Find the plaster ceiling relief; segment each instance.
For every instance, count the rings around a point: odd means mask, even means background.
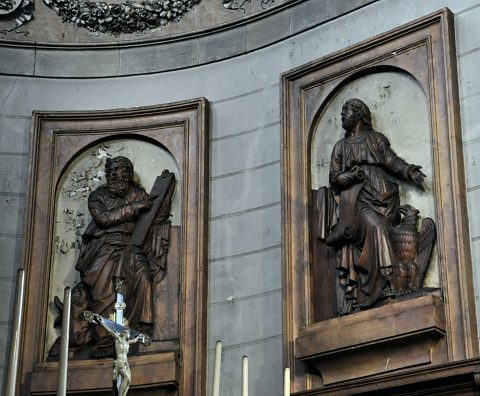
[[[33,9],[33,0],[0,0],[0,20],[6,22],[7,25],[5,29],[0,29],[0,33],[5,34],[10,31],[14,31],[26,23],[33,19],[32,9]],[[30,33],[26,31],[21,32],[17,30],[17,33],[27,35]]]
[[[88,1],[72,0],[43,0],[45,4],[54,10],[61,18],[63,22],[70,22],[96,33],[109,33],[115,35],[142,32],[148,29],[155,29],[166,25],[171,22],[176,22],[180,20],[184,14],[193,10],[193,7],[202,0],[149,0],[137,2],[135,1],[127,1],[123,3],[92,2]]]
[[[261,9],[266,9],[274,5],[275,5],[275,0],[223,0],[223,6],[228,10],[241,11],[246,14],[247,10],[247,6],[248,7],[260,6]]]
[[[42,0],[36,2],[34,16],[28,25],[28,32],[20,32],[21,29],[10,31],[11,23],[0,15],[0,41],[4,40],[21,42],[38,45],[71,45],[76,49],[86,46],[101,44],[127,46],[144,42],[161,44],[163,40],[179,39],[184,40],[201,37],[236,28],[240,25],[256,20],[264,14],[270,14],[287,7],[289,3],[295,4],[300,0]],[[28,1],[33,6],[33,0],[0,0],[4,8],[9,8],[10,2]]]
[[[172,22],[177,22],[187,13],[193,10],[195,6],[199,4],[202,0],[146,0],[140,1],[128,0],[123,3],[115,3],[108,0],[99,2],[75,0],[43,0],[46,5],[52,9],[61,17],[62,21],[71,23],[95,33],[109,33],[115,35],[137,33],[150,29],[160,28]],[[247,8],[254,8],[267,9],[275,4],[275,0],[216,0],[223,1],[223,5],[226,10],[247,12]],[[0,0],[2,2],[11,2],[15,0]]]

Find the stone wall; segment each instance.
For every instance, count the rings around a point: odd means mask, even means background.
[[[54,47],[0,41],[0,369],[5,380],[6,353],[11,323],[16,269],[21,266],[21,252],[28,169],[31,114],[33,110],[89,110],[143,106],[204,96],[211,102],[209,292],[208,320],[209,388],[212,376],[212,360],[216,339],[224,343],[221,395],[240,395],[241,357],[248,354],[250,360],[250,390],[253,395],[280,394],[282,378],[282,333],[280,135],[280,74],[290,69],[396,27],[443,7],[449,7],[455,14],[462,123],[468,185],[469,211],[476,214],[480,207],[480,157],[480,113],[476,108],[480,102],[480,82],[476,75],[480,61],[480,0],[403,0],[354,1],[338,0],[292,2],[292,7],[211,35],[174,42],[140,43],[136,46],[123,46],[110,43],[108,48]],[[474,267],[480,260],[480,218],[472,216],[470,222]],[[480,296],[480,272],[476,271],[477,297]]]

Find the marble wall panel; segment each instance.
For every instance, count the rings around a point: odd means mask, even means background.
[[[477,185],[475,188],[471,188],[467,193],[468,210],[470,214],[480,213],[480,189]],[[469,217],[470,237],[474,240],[480,237],[480,216],[470,215]],[[480,295],[479,286],[480,288],[480,278],[476,280],[476,295]]]
[[[480,136],[480,113],[478,110],[478,104],[480,100],[480,93],[479,93],[464,98],[460,100],[460,107],[462,127],[462,140],[466,143],[479,138]]]
[[[478,49],[478,37],[480,37],[480,25],[478,22],[480,19],[480,5],[476,5],[455,15],[455,26],[457,54],[462,55],[470,51]]]
[[[334,11],[333,0],[326,0],[324,1],[309,1],[301,3],[291,10],[290,21],[290,28],[292,33],[297,33],[307,29],[333,17],[334,15]]]
[[[28,157],[30,146],[30,127],[31,121],[30,117],[18,117],[14,116],[8,117],[4,116],[0,116],[0,152],[14,154],[26,154]]]
[[[212,178],[215,178],[240,172],[246,169],[250,169],[272,164],[280,160],[280,126],[279,121],[275,123],[239,134],[213,139],[211,143],[211,155],[210,159],[211,173]]]
[[[280,335],[255,342],[231,346],[224,349],[222,355],[222,373],[220,387],[220,394],[229,396],[240,395],[242,355],[249,356],[249,394],[264,395],[275,395],[282,394],[282,383],[277,373],[282,371],[282,340]],[[210,380],[213,376],[213,369],[210,364],[208,376]],[[209,354],[209,361],[213,361],[214,351],[210,349]],[[211,394],[212,381],[209,381],[207,394]]]
[[[30,76],[34,74],[35,62],[35,49],[31,48],[24,48],[14,47],[0,46],[0,69],[3,73]]]
[[[191,39],[175,42],[167,43],[160,45],[150,45],[124,49],[120,49],[120,55],[119,74],[124,75],[155,72],[176,69],[180,65],[183,67],[195,66],[198,62],[198,39]]]
[[[1,226],[0,231],[0,235],[5,235],[5,234],[14,236],[23,234],[24,224],[24,214],[26,206],[26,197],[23,195],[15,195],[7,193],[0,193],[0,222]]]
[[[35,75],[40,75],[44,77],[81,77],[86,74],[92,77],[104,77],[118,74],[119,66],[119,49],[84,50],[65,50],[37,49],[35,63]]]
[[[460,99],[462,100],[471,96],[480,94],[480,80],[478,77],[478,64],[480,64],[480,51],[472,51],[467,53],[462,56],[458,57],[458,69],[459,85]]]
[[[0,154],[0,192],[5,193],[25,193],[27,183],[29,159],[27,155],[21,154],[10,154]]]
[[[269,207],[263,208],[247,213],[239,215],[226,216],[210,222],[210,232],[209,251],[210,259],[217,259],[235,256],[249,252],[253,252],[279,245],[281,237],[280,232],[280,219],[281,215],[280,204]]]
[[[0,301],[2,301],[2,304],[0,304],[0,323],[5,322],[10,322],[12,319],[14,302],[15,286],[15,278],[0,278]]]
[[[0,278],[11,278],[16,277],[16,273],[17,269],[23,266],[21,259],[21,255],[22,249],[23,238],[14,236],[4,235],[0,235]]]
[[[204,36],[199,38],[199,49],[198,58],[200,63],[205,63],[220,60],[244,53],[247,48],[247,33],[246,26],[240,26],[232,29],[224,30],[210,35]]]
[[[209,313],[217,319],[209,324],[209,345],[214,345],[217,340],[222,340],[224,347],[246,343],[274,336],[280,335],[282,331],[281,315],[277,315],[281,310],[281,290],[277,290],[272,292],[242,298],[237,300],[233,299],[229,301],[213,304],[210,305]]]
[[[279,121],[280,112],[279,105],[279,85],[273,85],[261,90],[257,91],[224,101],[214,103],[212,107],[212,116],[211,120],[212,126],[212,132],[211,137],[216,138],[250,131]]]
[[[210,213],[211,219],[218,219],[236,213],[254,210],[258,208],[266,207],[280,204],[280,164],[277,162],[272,165],[261,167],[230,176],[217,178],[211,182],[211,209]]]
[[[209,302],[212,304],[240,299],[251,295],[258,295],[265,292],[271,292],[281,288],[281,273],[280,246],[274,246],[274,247],[260,251],[235,257],[210,261],[209,278]]]
[[[262,19],[253,22],[247,25],[247,51],[249,51],[257,49],[284,39],[290,34],[290,10],[288,9],[273,15],[266,19]]]

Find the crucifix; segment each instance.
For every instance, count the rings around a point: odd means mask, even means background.
[[[151,341],[149,337],[145,335],[127,327],[124,322],[123,317],[123,311],[125,307],[122,290],[122,282],[121,278],[115,278],[116,297],[115,310],[115,321],[112,321],[90,311],[84,311],[84,317],[88,322],[97,324],[105,329],[115,340],[115,349],[116,357],[114,361],[113,374],[113,381],[114,395],[119,396],[126,396],[131,382],[131,373],[128,362],[128,352],[131,344],[139,342],[146,346],[150,345]]]

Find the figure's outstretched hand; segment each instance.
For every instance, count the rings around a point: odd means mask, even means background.
[[[423,182],[426,177],[426,175],[420,170],[422,167],[418,165],[410,165],[408,171],[408,176],[411,181],[420,186],[422,182]]]
[[[129,343],[132,344],[138,342],[143,335],[144,334],[139,333],[135,338],[129,340]]]

